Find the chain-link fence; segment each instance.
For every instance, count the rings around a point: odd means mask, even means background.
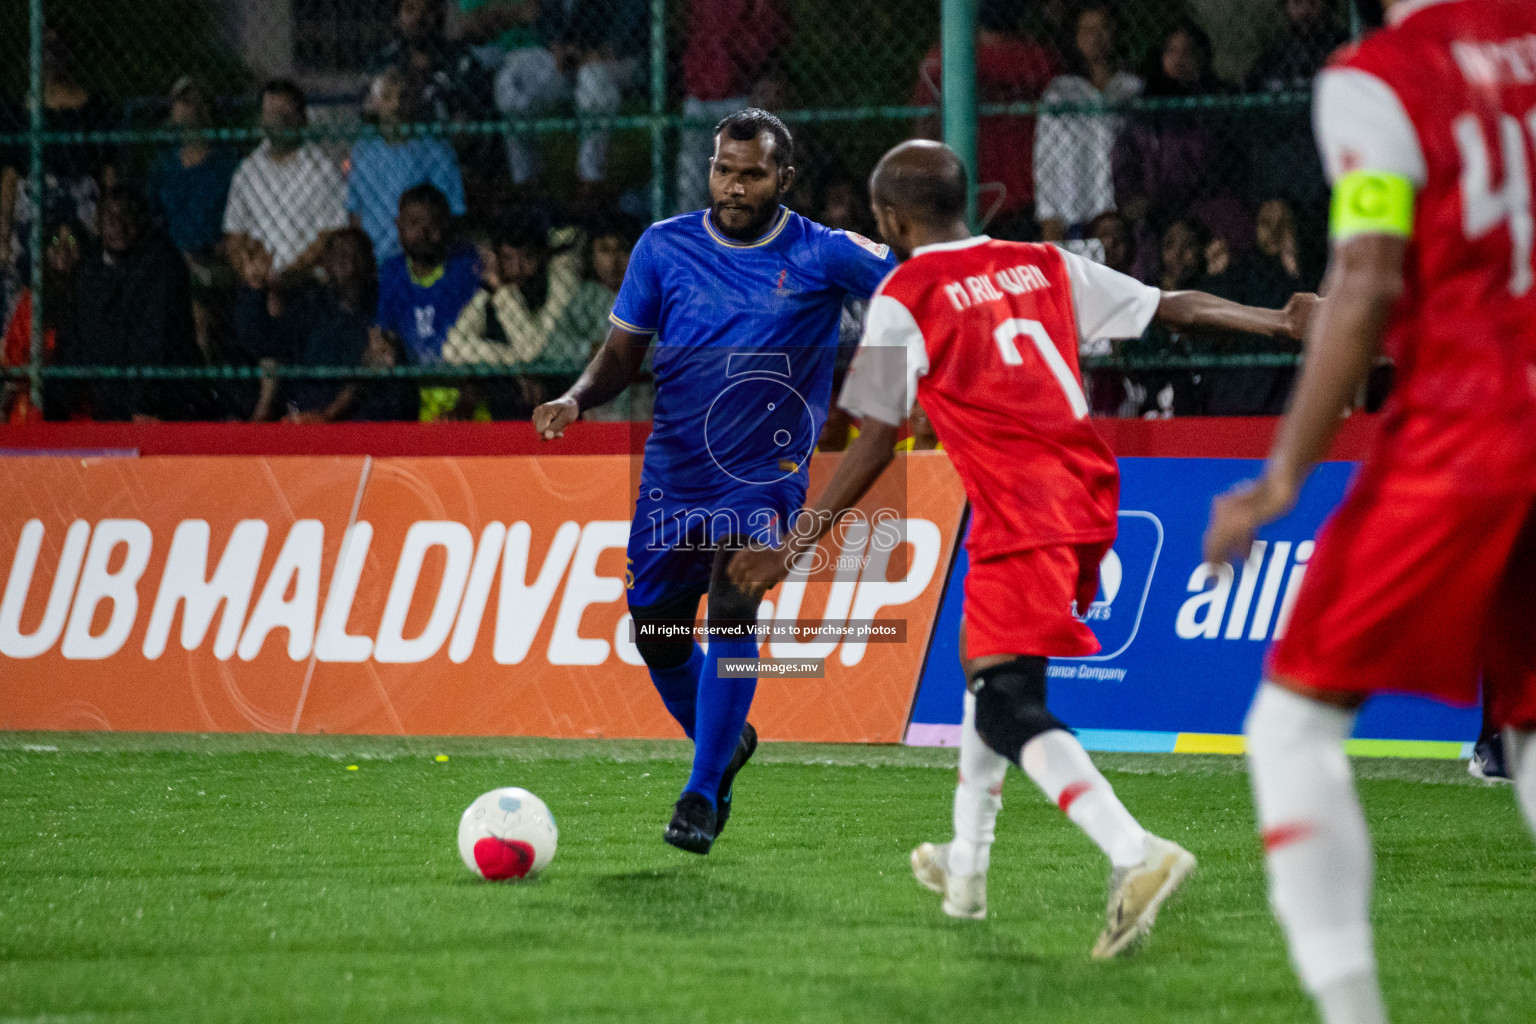
[[[940,135],[939,0],[222,0],[29,0],[0,10],[0,209],[7,418],[519,418],[576,374],[600,340],[631,247],[646,222],[707,205],[712,124],[751,104],[781,112],[796,134],[800,180],[785,201],[820,222],[873,235],[864,183],[876,158],[902,138]],[[1343,4],[1324,0],[981,0],[977,17],[979,212],[994,237],[1054,240],[1164,288],[1198,287],[1262,306],[1317,286],[1324,257],[1326,189],[1307,126],[1310,76],[1350,33]],[[1296,354],[1254,337],[1192,341],[1159,333],[1083,352],[1096,410],[1105,414],[1275,412],[1283,398]],[[645,415],[629,398],[606,415]]]

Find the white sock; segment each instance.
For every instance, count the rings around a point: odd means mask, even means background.
[[[1304,987],[1316,1000],[1327,1024],[1384,1024],[1369,915],[1373,875],[1372,846],[1344,750],[1356,713],[1313,700],[1267,682],[1261,685],[1245,724],[1251,781],[1266,853],[1271,905],[1286,934],[1292,962]]]
[[[1115,868],[1134,867],[1145,859],[1147,833],[1122,805],[1109,783],[1094,766],[1086,751],[1071,733],[1057,728],[1034,737],[1022,747],[1020,759],[1022,768],[1047,796],[1060,807],[1108,857]]]
[[[1339,979],[1316,992],[1316,1001],[1324,1024],[1386,1024],[1387,1017],[1375,971],[1368,973],[1354,974]]]
[[[948,869],[951,874],[965,875],[988,870],[996,820],[1001,807],[1001,793],[1008,761],[985,744],[975,729],[975,696],[968,692],[964,696],[964,714],[961,732],[958,782],[955,795],[953,816],[954,836],[949,852]]]
[[[1505,744],[1506,760],[1518,799],[1530,828],[1536,833],[1536,732],[1524,732],[1511,729],[1505,731]]]

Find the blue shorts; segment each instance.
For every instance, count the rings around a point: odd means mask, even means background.
[[[795,474],[769,485],[747,486],[694,503],[666,498],[662,488],[642,481],[627,549],[626,584],[629,607],[645,607],[691,592],[701,595],[708,591],[716,547],[736,537],[778,543],[788,518],[803,506],[806,492],[805,474]]]

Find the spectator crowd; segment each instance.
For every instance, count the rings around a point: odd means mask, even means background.
[[[31,362],[30,226],[42,219],[43,359],[56,366],[246,366],[256,373],[218,381],[50,380],[43,396],[47,418],[296,420],[520,419],[563,386],[607,335],[607,316],[644,223],[646,182],[627,182],[610,167],[611,129],[585,126],[570,151],[526,131],[528,119],[564,112],[603,118],[647,104],[649,8],[643,0],[398,0],[390,41],[374,56],[357,110],[373,127],[342,148],[306,133],[310,110],[304,89],[288,78],[263,83],[254,108],[261,139],[247,152],[208,133],[232,101],[191,77],[177,81],[164,99],[165,125],[186,134],[148,159],[94,143],[49,147],[40,205],[34,202],[25,150],[0,150],[0,263],[7,366]],[[1128,0],[981,0],[977,37],[978,90],[982,103],[1044,102],[1039,116],[1002,113],[981,118],[977,156],[981,212],[993,237],[1055,242],[1164,288],[1198,288],[1250,304],[1280,306],[1293,291],[1316,289],[1321,275],[1326,192],[1302,104],[1244,113],[1202,98],[1301,91],[1348,33],[1330,0],[1279,0],[1281,27],[1240,84],[1219,78],[1217,46],[1196,19],[1172,16],[1138,54],[1127,40]],[[667,181],[678,213],[707,206],[712,121],[747,105],[783,106],[792,91],[784,56],[794,37],[787,0],[688,0],[675,107],[684,116]],[[1273,414],[1281,410],[1293,371],[1283,367],[1086,373],[1096,414],[1134,416]],[[116,126],[114,109],[80,81],[65,34],[50,29],[45,40],[43,105],[49,130],[86,131]],[[813,134],[816,170],[790,201],[825,224],[872,234],[861,169],[840,164],[824,134]],[[1284,353],[1281,342],[1253,337],[1191,338],[1156,332],[1135,341],[1091,340],[1084,355]],[[301,379],[283,368],[428,367],[429,376]],[[936,107],[942,99],[938,45],[913,70],[911,102]],[[39,417],[25,385],[7,384],[0,413],[12,423]],[[642,371],[632,395],[592,416],[646,416],[649,402]],[[419,125],[505,120],[503,134],[423,132]],[[845,342],[857,340],[860,308],[845,315]],[[910,127],[916,135],[938,134],[932,118]]]

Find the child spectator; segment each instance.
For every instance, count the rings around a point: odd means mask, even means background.
[[[420,365],[441,362],[447,334],[480,287],[480,262],[472,246],[450,242],[449,231],[451,212],[447,197],[435,186],[425,182],[406,190],[399,200],[397,227],[402,252],[381,264],[379,279],[378,326],[397,335],[411,362]],[[422,419],[435,420],[458,404],[458,388],[432,387],[422,389]]]
[[[346,207],[373,242],[375,257],[381,263],[400,252],[396,217],[400,198],[409,187],[428,181],[446,195],[452,216],[462,216],[466,213],[465,196],[458,160],[453,148],[442,138],[403,135],[399,128],[417,119],[420,90],[412,85],[405,71],[392,67],[374,79],[369,101],[369,112],[377,118],[381,137],[360,139],[352,145]]]
[[[261,97],[261,127],[270,134],[236,169],[222,223],[230,248],[245,251],[259,245],[271,254],[273,274],[310,268],[317,263],[322,249],[322,233],[347,226],[346,185],[339,168],[317,144],[289,134],[307,126],[306,98],[297,84],[287,80],[275,80],[264,85]]]
[[[246,355],[268,367],[280,363],[300,367],[332,367],[394,365],[379,356],[392,352],[388,340],[374,325],[377,286],[372,243],[360,229],[347,228],[328,235],[321,256],[324,283],[311,283],[291,294],[276,296],[267,287],[264,269],[257,260],[246,266],[245,285],[237,301],[236,342]],[[260,421],[284,418],[292,422],[333,422],[345,419],[414,419],[413,389],[398,381],[354,381],[266,377],[250,418]]]
[[[1109,112],[1066,114],[1042,114],[1036,131],[1033,162],[1037,209],[1043,238],[1051,242],[1079,236],[1092,218],[1116,208],[1112,171],[1112,152],[1122,118]],[[1114,10],[1101,0],[1095,0],[1078,9],[1068,73],[1053,79],[1041,99],[1045,104],[1112,104],[1141,94],[1142,80],[1124,69],[1119,55]]]

